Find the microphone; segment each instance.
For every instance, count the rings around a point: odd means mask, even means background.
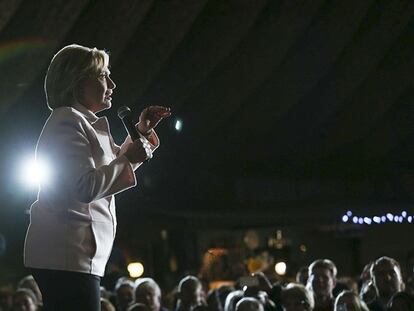
[[[122,106],[117,110],[118,116],[121,120],[126,130],[132,139],[134,141],[138,139],[140,139],[140,137],[137,131],[131,118],[131,110],[130,108],[126,106]]]
[[[140,135],[135,127],[133,122],[131,118],[131,110],[128,106],[123,106],[118,109],[117,114],[118,112],[118,116],[121,120],[126,130],[130,136],[133,141],[138,140],[140,139],[142,143],[146,153],[147,157],[143,162],[147,162],[153,157],[151,148],[149,142],[145,139],[141,139]]]

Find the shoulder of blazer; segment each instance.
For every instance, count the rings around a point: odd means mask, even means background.
[[[60,107],[55,109],[54,109],[51,115],[52,118],[63,119],[84,120],[86,121],[86,119],[84,115],[82,113],[71,107]]]
[[[58,126],[64,124],[68,124],[66,123],[72,124],[75,126],[80,126],[84,130],[86,129],[90,131],[92,127],[91,124],[83,114],[77,110],[71,107],[60,107],[55,109],[54,109],[47,123],[51,126]]]

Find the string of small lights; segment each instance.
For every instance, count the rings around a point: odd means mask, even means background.
[[[414,217],[413,215],[409,215],[406,211],[403,211],[399,214],[394,214],[389,212],[385,214],[381,215],[371,216],[362,216],[354,215],[352,211],[348,210],[342,217],[342,223],[350,223],[364,225],[391,223],[413,223]]]

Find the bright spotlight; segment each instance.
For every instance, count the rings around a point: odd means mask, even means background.
[[[28,158],[22,162],[19,177],[21,183],[25,185],[29,188],[34,188],[39,186],[43,184],[47,184],[50,180],[51,174],[50,168],[46,161],[42,159]]]
[[[140,262],[135,262],[128,264],[127,269],[131,278],[138,278],[142,276],[144,272],[144,267],[142,263]]]
[[[286,274],[286,272],[287,266],[285,262],[277,262],[275,265],[275,271],[278,275],[282,276]]]
[[[175,126],[174,126],[177,131],[181,131],[182,130],[183,122],[179,119],[177,119],[175,123]]]

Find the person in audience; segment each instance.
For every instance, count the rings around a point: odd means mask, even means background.
[[[214,289],[213,289],[208,293],[207,298],[207,302],[208,310],[211,311],[224,311],[224,307],[227,296],[233,291],[235,290],[232,286],[224,285]]]
[[[112,298],[113,300],[113,293],[105,288],[104,286],[100,286],[100,297],[103,298],[104,298],[111,301]]]
[[[367,306],[364,301],[361,300],[359,296],[352,291],[348,290],[346,290],[339,294],[335,300],[334,311],[369,311],[368,307]]]
[[[134,299],[134,282],[133,282],[127,278],[123,277],[119,278],[115,286],[116,307],[118,311],[126,311],[129,305],[133,303]]]
[[[414,276],[412,276],[408,278],[407,279],[405,283],[405,291],[410,294],[410,295],[414,297]]]
[[[283,290],[285,287],[279,282],[274,282],[272,285],[272,289],[270,294],[269,295],[269,299],[273,301],[275,303],[277,311],[281,311],[282,310],[281,301],[281,294]]]
[[[334,297],[337,297],[342,291],[346,291],[348,290],[357,293],[359,292],[358,282],[353,278],[344,276],[345,277],[337,278],[337,284],[333,291]],[[342,288],[342,289],[340,292],[339,289]]]
[[[300,284],[290,283],[286,287],[282,289],[281,296],[281,304],[284,311],[312,311],[314,308],[314,300],[312,294],[308,291],[304,285]]]
[[[414,311],[414,297],[405,292],[399,292],[395,294],[394,294],[389,302],[387,310],[390,311]]]
[[[385,257],[381,257],[375,261],[371,268],[371,276],[373,283],[377,293],[376,299],[368,305],[369,309],[372,311],[382,311],[386,310],[388,304],[393,295],[399,292],[404,290],[404,284],[402,278],[400,266],[398,262],[394,259],[389,257],[383,256]]]
[[[308,275],[309,277],[308,270],[309,272],[308,266],[304,266],[299,269],[296,275],[296,282],[305,286],[306,286],[308,279]]]
[[[108,299],[104,298],[101,297],[100,299],[101,307],[101,311],[116,311],[115,307]]]
[[[377,292],[375,286],[374,286],[372,281],[370,281],[362,285],[362,287],[360,293],[360,298],[368,305],[372,303],[376,298],[377,296]]]
[[[332,311],[334,308],[334,302],[333,289],[335,288],[336,282],[337,269],[335,265],[331,260],[327,259],[318,259],[312,263],[309,267],[309,277],[308,281],[307,286],[313,295],[315,303],[314,311]]]
[[[264,311],[264,307],[257,299],[250,297],[247,297],[243,298],[236,304],[235,311]]]
[[[203,288],[202,290],[202,285],[199,279],[193,276],[185,276],[179,283],[178,288],[177,299],[178,297],[176,311],[192,311],[196,306],[205,304],[204,297]]]
[[[372,281],[371,275],[370,271],[374,261],[370,261],[369,263],[365,265],[360,276],[359,281],[359,285],[360,291],[364,285],[365,284]]]
[[[274,294],[272,285],[268,278],[267,278],[263,272],[253,273],[248,279],[254,280],[252,285],[241,284],[246,282],[241,280],[243,279],[239,279],[239,286],[243,287],[244,297],[251,297],[257,299],[263,306],[265,310],[274,310],[276,307],[272,295]]]
[[[224,311],[235,311],[236,306],[239,301],[243,298],[244,298],[244,292],[241,290],[236,290],[230,293],[229,293],[226,299],[224,307]]]
[[[26,288],[32,290],[33,293],[35,294],[37,302],[38,305],[42,305],[42,296],[41,292],[37,283],[32,275],[27,275],[18,282],[17,288]]]
[[[136,280],[134,289],[135,297],[135,303],[140,303],[144,305],[151,311],[168,311],[167,308],[162,307],[161,302],[161,290],[158,284],[151,278],[142,278]]]
[[[37,303],[37,299],[35,295],[32,290],[25,288],[20,288],[14,293],[13,298],[13,306],[12,310],[15,311],[37,311],[38,309]]]

